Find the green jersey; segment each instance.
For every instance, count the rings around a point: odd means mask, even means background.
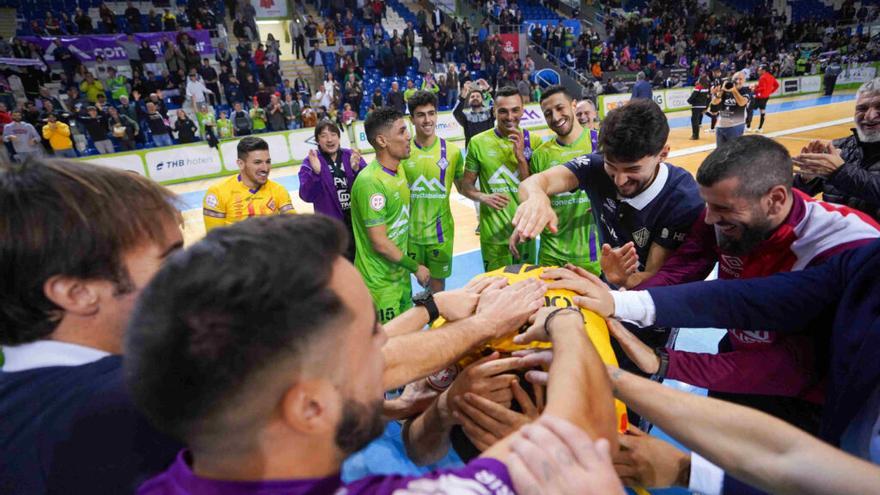
[[[599,251],[597,228],[591,209],[589,197],[585,191],[579,188],[574,191],[555,195],[550,198],[552,207],[558,218],[558,231],[555,235],[545,229],[541,234],[540,256],[560,260],[566,260],[589,269],[585,263],[598,261]],[[555,138],[545,142],[534,151],[530,161],[530,172],[536,174],[565,163],[574,158],[593,152],[590,129],[584,129],[579,138],[570,145],[562,145]]]
[[[222,118],[217,121],[217,126],[218,136],[220,139],[233,138],[233,129],[232,122],[227,118]]]
[[[466,161],[466,170],[478,174],[481,191],[485,193],[501,193],[508,196],[509,202],[504,209],[498,210],[483,203],[480,207],[480,227],[481,243],[507,245],[513,231],[512,220],[518,205],[518,188],[521,181],[513,148],[513,143],[506,137],[501,137],[494,128],[478,134],[470,140]],[[531,156],[530,134],[528,130],[523,130],[526,160]]]
[[[399,166],[396,173],[383,167],[374,159],[355,179],[351,194],[351,216],[356,250],[355,265],[371,292],[388,286],[409,285],[411,276],[407,270],[391,262],[374,250],[368,234],[367,228],[386,225],[387,236],[405,255],[407,249],[409,226],[409,210],[410,192],[404,169]]]
[[[461,154],[458,147],[436,136],[431,147],[420,148],[413,138],[410,157],[401,163],[410,187],[410,242],[417,244],[431,244],[442,243],[447,239],[452,239],[454,235],[454,224],[450,206],[449,198],[454,180],[460,179],[464,172]]]

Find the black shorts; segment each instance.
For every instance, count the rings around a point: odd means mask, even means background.
[[[754,108],[763,110],[766,109],[766,106],[769,98],[755,98],[754,103]]]

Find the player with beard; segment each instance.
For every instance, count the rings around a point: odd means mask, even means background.
[[[367,138],[376,151],[375,159],[356,177],[352,191],[352,221],[356,246],[355,264],[369,289],[380,320],[384,323],[398,316],[411,306],[411,282],[409,274],[414,274],[421,285],[427,288],[430,278],[430,270],[407,256],[410,215],[410,190],[401,162],[410,156],[410,135],[402,113],[388,107],[383,107],[374,111],[364,123]]]
[[[860,86],[857,94],[854,118],[855,128],[852,136],[832,141],[818,140],[809,143],[794,160],[799,172],[795,179],[795,186],[811,195],[821,192],[826,201],[847,205],[869,214],[876,220],[880,220],[880,78],[876,78]]]
[[[598,260],[600,250],[596,222],[592,213],[589,197],[585,191],[579,190],[555,195],[550,198],[552,207],[559,220],[556,233],[544,229],[541,236],[538,264],[544,266],[564,266],[569,262],[588,270],[597,275],[602,271]],[[540,105],[549,128],[556,134],[556,138],[545,142],[536,149],[530,160],[530,173],[536,174],[580,156],[595,152],[591,142],[591,130],[584,127],[575,117],[576,108],[581,108],[561,85],[547,87],[542,96]],[[517,257],[516,246],[521,241],[516,230],[510,238],[510,250]]]
[[[257,137],[244,137],[237,145],[238,164],[240,173],[210,187],[203,201],[203,214],[206,232],[218,227],[232,224],[251,217],[276,214],[296,214],[288,191],[283,186],[269,179],[271,168],[271,158],[267,141]]]
[[[576,116],[578,121],[584,129],[589,129],[592,147],[594,150],[598,150],[598,130],[600,122],[598,117],[598,113],[595,104],[589,99],[585,99],[578,102],[576,109]]]
[[[532,493],[541,488],[520,474],[524,465],[569,477],[579,461],[543,442],[547,449],[521,450],[517,433],[498,443],[469,465],[420,477],[370,476],[343,486],[339,472],[344,460],[383,432],[382,390],[401,384],[389,379],[389,369],[398,366],[388,348],[401,339],[422,342],[446,331],[416,332],[389,339],[368,300],[370,294],[355,268],[344,258],[346,235],[340,222],[323,216],[259,218],[210,233],[190,249],[171,258],[144,292],[127,334],[127,377],[135,402],[159,428],[185,441],[188,446],[166,472],[140,486],[139,495],[307,493],[389,494],[393,493],[514,494],[511,474],[519,480],[516,491]],[[619,481],[610,473],[610,452],[616,452],[615,413],[605,365],[583,330],[584,320],[579,311],[560,309],[544,321],[557,353],[549,370],[547,413],[537,423],[570,421],[602,444],[605,472],[582,480],[600,493],[623,494]],[[535,282],[485,292],[459,310],[458,328],[480,333],[477,323],[507,334],[519,328],[542,305],[543,284]],[[397,346],[409,350],[406,361],[434,360],[445,348]],[[551,443],[565,440],[562,433],[546,437]],[[260,253],[247,268],[239,261]],[[423,313],[419,327],[428,320]],[[539,433],[529,427],[528,436]]]
[[[481,252],[485,271],[490,271],[508,265],[520,263],[534,263],[535,257],[534,236],[529,237],[526,241],[516,246],[517,257],[513,255],[508,244],[513,231],[511,221],[518,205],[516,193],[521,181],[529,176],[529,162],[532,152],[531,137],[529,131],[519,127],[524,110],[523,98],[515,87],[508,86],[497,90],[495,102],[496,127],[474,136],[469,145],[462,182],[462,194],[481,203],[479,219],[481,236],[480,241]],[[476,182],[479,177],[481,191],[476,189]]]
[[[458,184],[464,172],[464,167],[461,152],[457,146],[436,135],[437,111],[437,97],[432,92],[421,90],[415,92],[407,102],[415,133],[409,157],[401,163],[410,187],[410,225],[408,255],[418,263],[427,267],[431,274],[429,288],[431,292],[439,292],[445,289],[445,279],[451,275],[453,254],[454,224],[449,197],[454,183]]]
[[[696,178],[707,206],[681,246],[656,275],[635,289],[643,289],[704,280],[718,263],[719,279],[740,279],[762,277],[782,272],[799,270],[820,264],[835,254],[867,244],[879,236],[878,227],[867,215],[850,208],[815,200],[792,188],[792,161],[785,147],[770,139],[759,136],[744,136],[713,151],[701,165]],[[611,330],[626,353],[644,372],[706,388],[710,395],[758,409],[778,417],[812,433],[817,433],[824,395],[822,353],[810,337],[764,331],[730,329],[718,346],[718,355],[663,349],[656,352],[640,342],[621,326]]]

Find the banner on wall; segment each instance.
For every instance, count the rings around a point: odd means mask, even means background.
[[[501,54],[504,59],[509,61],[519,57],[519,33],[507,33],[498,35],[501,45]]]
[[[877,69],[874,65],[866,64],[861,64],[853,66],[847,66],[839,76],[836,82],[839,85],[843,84],[862,83],[867,82],[875,78],[877,73]]]
[[[822,77],[817,75],[815,76],[805,76],[800,78],[800,88],[801,92],[808,93],[819,92],[821,88]]]
[[[149,177],[158,182],[165,182],[191,178],[219,173],[223,171],[220,155],[217,149],[209,147],[206,143],[205,144],[189,145],[183,148],[167,148],[145,153],[144,157]]]
[[[687,100],[689,99],[693,89],[671,89],[665,91],[665,102],[666,108],[670,109],[688,107],[690,106]]]
[[[536,25],[541,26],[544,31],[546,32],[549,26],[556,26],[561,22],[558,20],[529,20],[523,22],[526,32],[530,35]],[[562,20],[561,23],[566,29],[570,28],[576,39],[581,34],[581,24],[578,20],[568,19],[566,20]]]
[[[144,177],[145,175],[143,160],[139,154],[120,154],[109,157],[100,157],[90,158],[88,162],[98,165],[125,171],[134,172]]]
[[[279,17],[287,17],[287,0],[250,0],[252,5],[256,11],[256,18]]]
[[[783,80],[780,86],[783,94],[788,95],[800,92],[799,80],[800,79],[796,78],[789,79]]]
[[[128,35],[122,34],[112,35],[94,35],[50,37],[26,36],[18,37],[27,42],[32,42],[46,51],[45,57],[47,61],[53,61],[52,53],[54,40],[60,39],[62,46],[66,47],[83,62],[93,61],[98,55],[109,61],[118,60],[128,60],[124,49],[119,43],[128,39]],[[166,39],[177,45],[177,32],[157,32],[155,33],[140,33],[134,34],[134,41],[139,45],[145,40],[152,50],[160,57],[164,54],[163,43]],[[196,47],[202,56],[212,56],[215,50],[211,44],[210,32],[206,30],[190,30],[184,32],[193,39]]]

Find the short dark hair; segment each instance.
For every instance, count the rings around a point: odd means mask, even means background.
[[[250,394],[266,392],[265,374],[303,357],[313,342],[332,333],[333,323],[347,314],[346,306],[329,285],[335,261],[345,252],[349,237],[340,221],[321,215],[280,215],[253,218],[226,228],[211,230],[206,237],[185,251],[174,253],[143,291],[126,332],[126,378],[136,404],[158,428],[199,450],[214,450],[235,439],[236,432],[245,443],[253,436],[242,427],[228,425],[229,411],[243,409],[254,402]]]
[[[781,185],[790,190],[793,183],[793,166],[789,152],[785,147],[772,139],[757,135],[748,135],[732,140],[713,151],[703,162],[698,169],[696,179],[701,186],[708,187],[728,178],[735,177],[740,181],[738,194],[751,198],[758,198],[764,195],[773,187]]]
[[[438,107],[438,98],[433,92],[424,90],[418,90],[408,99],[407,103],[410,114],[412,115],[418,107],[426,105],[432,105],[436,110]]]
[[[329,119],[323,119],[316,124],[315,131],[314,135],[316,140],[321,133],[326,129],[338,136],[342,136],[340,130],[336,123]]]
[[[43,286],[50,277],[59,276],[112,281],[120,295],[131,291],[133,286],[123,260],[123,254],[146,240],[165,243],[165,221],[180,223],[181,217],[175,206],[175,196],[167,189],[140,175],[78,161],[30,159],[21,164],[0,162],[0,253],[0,341],[1,345],[16,345],[35,341],[49,336],[55,329],[62,316],[62,309],[46,297]]]
[[[628,102],[624,105],[610,111],[602,122],[598,140],[600,150],[606,157],[616,161],[635,162],[647,156],[653,156],[659,154],[666,144],[670,130],[666,116],[660,108],[653,100],[645,99],[635,99]]]
[[[556,85],[552,85],[546,88],[541,95],[540,102],[542,102],[546,99],[556,94],[561,93],[565,95],[566,99],[570,101],[574,99],[573,97],[563,85],[557,84]]]
[[[496,100],[502,97],[519,96],[521,100],[522,97],[518,90],[515,86],[507,85],[498,89],[495,94],[495,98]]]
[[[237,146],[237,155],[238,159],[245,160],[250,152],[254,151],[269,150],[268,143],[261,138],[254,136],[246,136],[240,140]]]
[[[383,106],[376,109],[366,118],[364,125],[365,131],[368,141],[375,149],[377,145],[375,141],[376,135],[385,130],[392,125],[396,121],[404,116],[400,111],[390,107]]]

